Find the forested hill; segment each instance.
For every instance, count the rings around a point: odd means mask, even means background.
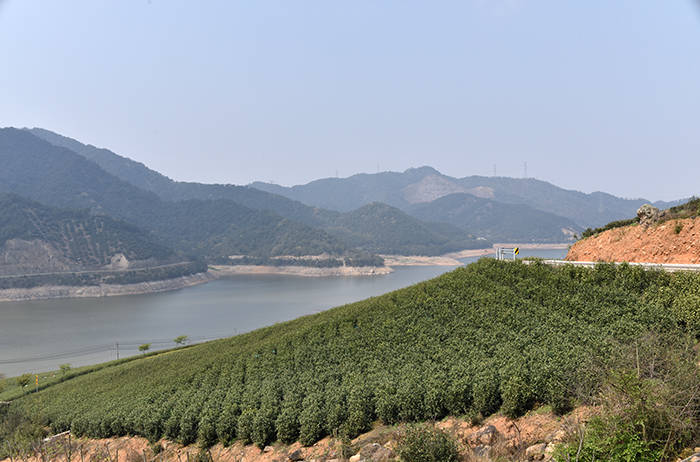
[[[154,236],[127,223],[104,216],[91,215],[85,211],[76,211],[51,208],[13,194],[0,193],[0,274],[24,274],[112,268],[117,269],[171,263],[176,257],[175,252],[157,242]]]
[[[454,193],[437,199],[429,203],[419,203],[411,205],[408,210],[411,215],[426,221],[440,221],[450,223],[455,226],[468,227],[479,236],[488,236],[496,242],[564,242],[572,240],[575,234],[579,234],[582,230],[568,219],[532,208],[520,205],[496,202],[465,193]]]
[[[271,255],[301,255],[324,253],[343,253],[348,250],[344,244],[325,232],[281,217],[272,212],[250,209],[232,201],[193,200],[177,202],[163,201],[155,194],[136,187],[106,172],[96,164],[66,148],[56,146],[41,139],[24,130],[6,128],[0,131],[0,191],[15,193],[52,206],[77,209],[88,209],[94,214],[102,214],[125,220],[155,233],[167,244],[182,252],[206,256],[217,256],[238,254]]]
[[[334,220],[328,223],[327,231],[338,236],[350,245],[371,252],[386,254],[419,255],[437,255],[467,249],[489,247],[490,242],[472,235],[457,227],[447,224],[419,220],[393,207],[380,203],[372,203],[350,212],[338,215]]]
[[[109,150],[82,143],[74,139],[40,128],[33,128],[28,131],[54,145],[64,147],[94,162],[107,172],[124,181],[143,190],[157,194],[163,200],[170,201],[224,199],[233,201],[248,208],[273,212],[283,217],[312,226],[317,226],[329,220],[333,215],[322,209],[308,206],[284,196],[270,193],[249,187],[233,185],[207,184],[175,181],[141,163],[119,155]]]
[[[104,437],[140,434],[155,442],[162,437],[188,444],[198,441],[203,446],[240,440],[264,446],[277,441],[311,444],[329,434],[351,438],[370,429],[376,420],[389,424],[440,419],[448,415],[468,415],[478,419],[500,411],[513,419],[542,404],[564,414],[574,406],[599,403],[599,392],[631,393],[613,402],[615,411],[630,410],[601,423],[603,438],[586,460],[640,460],[629,456],[616,458],[600,457],[602,451],[659,451],[663,448],[668,458],[698,437],[699,383],[694,337],[700,333],[696,290],[700,275],[693,273],[667,273],[626,266],[600,265],[596,268],[552,267],[541,263],[503,262],[486,259],[405,289],[224,340],[112,366],[71,379],[15,401],[11,406],[60,432],[70,429],[74,436]]]
[[[189,206],[170,211],[171,215],[177,215],[182,209],[197,214],[208,213],[210,224],[217,228],[212,236],[201,237],[198,228],[186,229],[178,236],[183,242],[175,242],[176,246],[211,255],[224,254],[226,248],[230,254],[317,254],[325,251],[338,252],[358,251],[408,255],[436,255],[451,251],[490,246],[489,240],[475,238],[468,225],[460,228],[437,222],[424,222],[395,208],[377,204],[346,213],[311,207],[285,197],[248,187],[177,182],[139,163],[105,149],[94,147],[44,129],[35,128],[27,131],[56,146],[67,148],[98,165],[107,172],[142,191],[156,194],[164,202],[183,201]],[[216,216],[217,206],[235,215],[235,206],[244,206],[237,212],[248,221],[239,220],[229,229],[217,227],[220,217]],[[275,214],[288,219],[277,226],[280,236],[261,229],[262,222]],[[167,218],[167,223],[186,220],[186,217],[172,216]],[[244,237],[252,244],[246,246],[240,237]],[[314,229],[299,227],[300,223]],[[249,228],[241,223],[254,225]],[[157,229],[160,233],[169,231]]]

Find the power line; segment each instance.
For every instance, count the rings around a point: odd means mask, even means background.
[[[100,353],[111,352],[115,351],[115,346],[117,352],[124,351],[138,351],[138,347],[143,344],[160,345],[175,345],[174,340],[159,339],[154,340],[135,342],[118,342],[111,344],[92,345],[73,350],[48,354],[6,359],[0,359],[0,365],[13,364],[21,364],[41,361],[61,359],[66,359]],[[230,337],[235,334],[225,334],[217,336],[200,336],[188,337],[189,343],[199,343]]]

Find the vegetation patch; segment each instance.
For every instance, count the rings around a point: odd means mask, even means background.
[[[570,266],[554,267],[538,263],[503,262],[484,260],[408,288],[254,332],[100,370],[48,388],[13,402],[12,407],[39,417],[54,433],[70,429],[74,434],[98,437],[138,434],[155,441],[163,437],[185,443],[199,441],[203,447],[219,441],[228,444],[238,439],[264,446],[277,439],[311,444],[326,435],[357,436],[378,419],[388,424],[439,419],[447,415],[487,415],[501,411],[514,418],[541,404],[562,414],[578,403],[595,404],[608,378],[590,371],[624,369],[616,356],[622,345],[632,345],[649,332],[688,343],[700,332],[698,321],[700,275],[650,271],[637,267],[600,264],[593,269]]]
[[[612,229],[634,225],[639,223],[639,219],[637,217],[629,219],[614,221],[609,223],[605,226],[593,229],[588,228],[582,232],[581,237],[582,239],[590,237]]]
[[[453,438],[445,432],[428,424],[408,426],[404,431],[399,440],[397,449],[400,459],[406,462],[459,462],[460,456],[457,445]]]

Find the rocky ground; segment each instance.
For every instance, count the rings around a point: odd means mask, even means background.
[[[327,437],[310,447],[303,447],[298,443],[287,445],[279,443],[261,449],[253,445],[244,445],[237,443],[226,448],[219,444],[205,451],[194,445],[186,447],[164,440],[152,445],[146,439],[138,437],[125,437],[99,440],[69,439],[68,435],[63,435],[45,443],[42,453],[23,459],[29,462],[37,462],[46,460],[67,461],[69,453],[71,461],[148,462],[173,461],[180,462],[206,460],[218,462],[296,462],[302,461],[317,462],[385,462],[398,460],[398,445],[401,437],[402,427],[378,425],[372,430],[351,441]],[[447,418],[434,424],[449,434],[456,440],[464,460],[485,462],[500,460],[525,461],[549,461],[557,444],[577,438],[582,427],[595,413],[595,409],[582,407],[563,417],[558,417],[549,412],[537,411],[513,421],[503,416],[493,416],[477,426],[462,418]]]
[[[573,261],[590,261],[658,263],[700,264],[700,218],[688,218],[667,221],[656,224],[641,224],[612,229],[576,242],[569,250],[566,260]]]

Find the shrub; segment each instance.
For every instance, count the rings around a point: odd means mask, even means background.
[[[237,436],[243,443],[248,444],[253,442],[253,430],[254,422],[256,415],[256,411],[253,409],[247,409],[242,412],[238,419],[237,430]]]
[[[300,424],[300,430],[299,441],[305,446],[310,446],[323,437],[324,433],[324,416],[321,403],[320,398],[314,395],[309,395],[304,399],[302,411],[299,418]]]
[[[352,438],[368,430],[371,426],[374,416],[373,411],[374,405],[371,392],[366,388],[360,385],[355,385],[351,390],[348,400],[348,417],[343,430],[344,435]]]
[[[233,402],[233,397],[227,397],[223,404],[221,414],[220,414],[216,424],[216,431],[218,440],[223,444],[226,445],[230,444],[236,438],[237,432],[238,419],[241,412],[237,403]]]
[[[683,228],[683,223],[679,221],[675,223],[674,229],[674,233],[679,235]]]
[[[612,359],[599,400],[604,413],[588,424],[582,441],[574,443],[562,449],[559,459],[566,460],[566,456],[579,453],[579,442],[581,446],[579,459],[583,462],[596,460],[625,461],[631,460],[644,462],[648,461],[673,460],[679,451],[700,438],[700,371],[697,366],[697,359],[693,348],[694,342],[692,338],[648,334],[638,340],[618,346],[619,354]]]
[[[275,440],[275,422],[277,418],[276,410],[268,407],[263,407],[257,412],[253,421],[252,437],[252,441],[261,449]]]
[[[288,404],[287,405],[283,404],[282,409],[277,418],[275,425],[277,432],[277,436],[279,440],[286,444],[290,444],[296,441],[299,436],[299,421],[298,416],[299,410],[293,406]]]
[[[499,391],[499,378],[492,367],[487,366],[474,377],[473,388],[473,394],[474,400],[473,404],[474,410],[484,416],[488,416],[496,412],[499,408],[501,404],[501,397]]]
[[[159,443],[156,442],[149,444],[149,446],[153,454],[153,455],[157,455],[161,453],[164,449],[162,445]]]
[[[401,459],[406,462],[456,462],[460,459],[456,441],[445,432],[430,425],[422,424],[424,425],[415,425],[406,427],[399,439],[397,447],[397,451]]]

